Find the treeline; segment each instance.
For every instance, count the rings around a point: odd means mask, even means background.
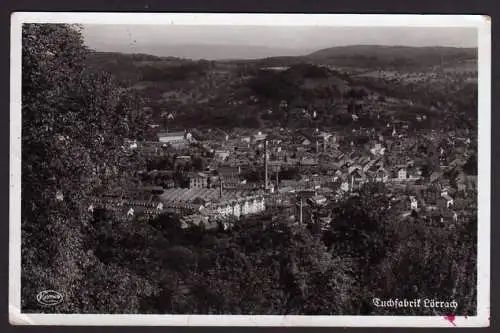
[[[210,65],[205,61],[200,61],[198,62],[191,62],[173,66],[149,65],[143,65],[138,68],[140,73],[141,81],[180,81],[192,79],[197,79],[201,76],[205,75]]]
[[[204,74],[211,65],[211,62],[205,60],[195,61],[188,60],[171,57],[161,57],[145,54],[129,54],[106,52],[99,52],[91,51],[85,61],[88,65],[100,70],[113,74],[116,78],[125,83],[132,85],[140,81],[150,81],[154,82],[171,81],[180,81],[194,78],[195,79]]]

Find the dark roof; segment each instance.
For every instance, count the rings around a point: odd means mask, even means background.
[[[160,137],[167,137],[184,136],[185,134],[185,132],[183,131],[178,131],[174,132],[163,132],[157,133],[157,136]]]
[[[229,175],[238,174],[239,172],[239,168],[237,167],[223,167],[218,169],[218,173],[221,175]]]

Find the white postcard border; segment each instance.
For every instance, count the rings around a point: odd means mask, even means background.
[[[10,133],[10,199],[9,244],[9,320],[12,325],[131,326],[307,326],[380,327],[448,327],[452,326],[467,327],[489,326],[490,306],[490,218],[491,106],[491,22],[489,17],[477,15],[405,15],[383,14],[178,14],[156,13],[78,13],[18,12],[11,15],[11,74]],[[210,25],[317,26],[360,27],[365,26],[388,27],[469,27],[478,29],[478,111],[479,115],[478,162],[478,240],[477,317],[456,317],[453,323],[440,316],[252,316],[230,315],[121,315],[93,314],[41,314],[21,313],[21,159],[21,27],[23,23],[53,23],[155,25]]]

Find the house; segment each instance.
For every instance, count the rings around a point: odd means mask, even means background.
[[[406,167],[402,166],[397,166],[395,170],[396,172],[396,176],[395,178],[400,181],[403,181],[407,179],[407,171]]]
[[[341,181],[341,184],[340,189],[344,192],[348,192],[349,190],[349,181],[348,183],[347,179],[345,179]]]
[[[347,172],[350,176],[355,170],[359,170],[362,171],[362,166],[361,166],[357,164],[352,164],[354,165],[350,165],[347,170],[348,170]]]
[[[354,169],[351,173],[350,171],[351,182],[359,186],[361,184],[366,181],[366,176],[359,167],[358,169]]]
[[[321,195],[316,195],[312,197],[307,200],[313,205],[318,206],[322,206],[326,204],[327,200],[327,199],[325,196]]]
[[[377,182],[387,182],[389,178],[389,173],[385,168],[381,167],[380,167],[376,170],[374,180]]]
[[[408,197],[410,198],[410,209],[413,210],[417,210],[418,208],[418,202],[416,198],[417,197],[412,196]]]
[[[186,165],[192,161],[191,156],[185,155],[181,155],[176,157],[174,163],[175,167],[179,166],[180,165]]]
[[[127,211],[127,216],[134,216],[134,210],[135,209],[131,208]]]
[[[453,206],[454,202],[453,198],[449,195],[447,190],[443,190],[440,196],[446,200],[446,207],[449,208],[452,206]]]
[[[375,143],[374,147],[370,149],[371,154],[376,155],[374,156],[379,156],[384,155],[386,148],[382,146],[383,145],[379,143]]]
[[[216,149],[214,152],[214,156],[215,158],[220,160],[223,161],[227,160],[230,155],[230,151],[223,149]]]

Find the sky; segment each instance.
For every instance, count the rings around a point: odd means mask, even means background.
[[[221,59],[248,58],[248,59],[275,56],[302,55],[324,48],[349,45],[387,45],[477,47],[477,30],[473,28],[411,27],[335,27],[275,26],[206,26],[192,25],[188,26],[168,25],[84,25],[84,35],[86,43],[90,48],[100,51],[135,53],[146,53],[161,56],[170,56],[197,59],[203,58],[212,60]]]

